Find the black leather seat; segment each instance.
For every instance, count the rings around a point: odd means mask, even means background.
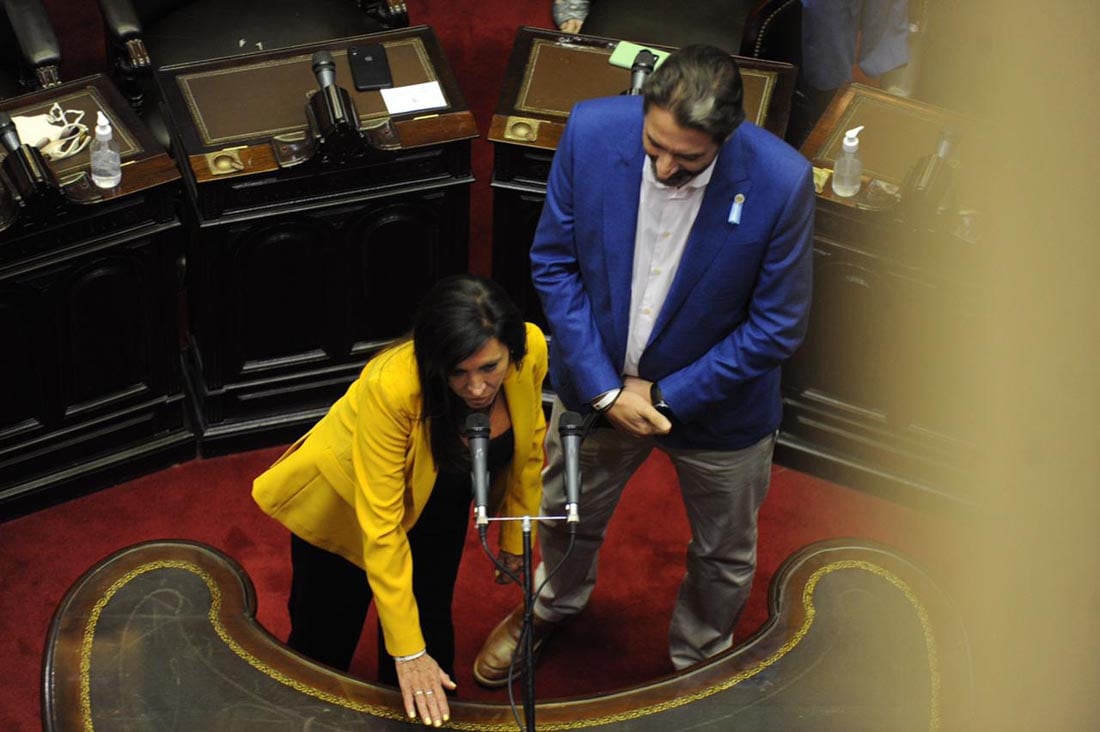
[[[60,83],[59,68],[61,58],[60,47],[50,19],[41,0],[3,0],[0,16],[0,97],[13,96]]]
[[[151,69],[170,64],[204,60],[370,33],[408,25],[408,17],[402,0],[222,0],[99,0],[105,23],[109,59],[120,87],[144,118],[148,127],[161,142],[169,146],[167,130],[154,101],[157,95]]]

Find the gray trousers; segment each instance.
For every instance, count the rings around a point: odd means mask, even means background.
[[[591,430],[581,446],[581,494],[575,544],[568,561],[555,573],[536,601],[535,612],[542,619],[557,623],[580,612],[588,602],[596,582],[599,550],[626,483],[655,447],[666,452],[676,469],[691,531],[685,576],[682,580],[669,631],[670,659],[678,670],[728,649],[732,644],[732,631],[748,599],[755,570],[758,512],[768,490],[775,435],[770,435],[746,449],[728,451],[661,448],[652,438],[636,438],[614,429],[599,428]],[[546,439],[547,465],[543,473],[543,516],[564,514],[564,468],[558,423],[565,406],[556,398]],[[565,521],[541,521],[539,531],[542,562],[535,575],[535,587],[541,586],[548,568],[557,567],[569,544],[569,529]]]

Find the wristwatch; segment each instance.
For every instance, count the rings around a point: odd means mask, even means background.
[[[672,419],[672,413],[670,405],[664,399],[657,381],[651,383],[650,397],[652,405],[655,409],[667,418]]]

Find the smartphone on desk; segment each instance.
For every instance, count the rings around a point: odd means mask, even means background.
[[[359,46],[353,46],[348,48],[348,59],[355,88],[360,91],[374,90],[393,87],[391,73],[385,49],[381,44],[368,44]]]

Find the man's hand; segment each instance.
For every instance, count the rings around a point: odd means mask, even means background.
[[[410,719],[415,719],[419,715],[424,724],[439,727],[445,722],[449,721],[449,706],[443,688],[454,690],[456,685],[431,656],[424,654],[412,660],[406,661],[396,661],[397,676],[406,712]]]
[[[629,376],[625,378],[623,391],[615,403],[605,414],[611,423],[617,428],[637,437],[641,437],[669,433],[671,426],[670,421],[653,407],[650,401],[650,382],[636,377]]]

